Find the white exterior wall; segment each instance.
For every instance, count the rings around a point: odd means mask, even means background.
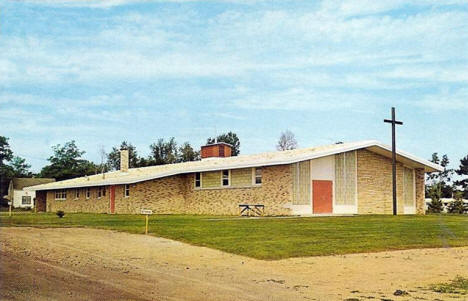
[[[324,157],[312,160],[311,161],[311,173],[310,186],[313,180],[325,180],[332,181],[333,185],[333,213],[335,213],[335,155]],[[313,187],[311,187],[311,210],[313,213],[313,204],[312,199],[313,191]]]
[[[34,206],[34,199],[36,195],[34,191],[14,190],[13,193],[13,207],[16,208],[33,208]],[[31,196],[31,205],[22,205],[22,196]]]

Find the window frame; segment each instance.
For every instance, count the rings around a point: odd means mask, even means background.
[[[76,189],[75,190],[75,200],[80,198],[80,189],[78,188]]]
[[[32,197],[27,195],[23,195],[21,201],[21,205],[31,205],[32,203]],[[29,199],[29,202],[27,203],[23,202],[26,200],[24,199]]]
[[[231,185],[231,170],[222,170],[221,173],[221,187],[230,187]],[[225,178],[225,172],[227,172],[227,178]],[[224,181],[227,180],[227,185],[224,184]]]
[[[261,167],[256,167],[252,168],[252,185],[255,186],[261,186],[263,183],[263,168]],[[257,176],[257,170],[261,171],[259,176]],[[260,183],[257,183],[257,178],[260,178]]]
[[[201,189],[202,187],[202,173],[200,172],[195,172],[194,175],[194,188],[197,189]],[[197,175],[199,175],[199,179],[197,181]],[[197,184],[198,182],[198,186]]]
[[[102,192],[101,188],[102,190],[101,186],[99,186],[97,187],[97,191],[96,193],[97,199],[101,199],[102,196]]]
[[[127,198],[130,196],[130,184],[124,184],[124,197]]]
[[[55,200],[59,200],[61,201],[66,200],[67,196],[67,190],[65,189],[58,189],[54,191],[55,195]]]

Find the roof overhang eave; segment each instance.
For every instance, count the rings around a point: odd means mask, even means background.
[[[41,187],[43,185],[32,186],[25,189],[33,191],[42,190],[64,189],[69,188],[82,188],[96,186],[121,185],[126,184],[130,184],[177,175],[198,172],[204,172],[238,168],[248,168],[289,164],[315,159],[332,155],[339,153],[357,150],[358,149],[370,149],[372,152],[372,147],[376,147],[386,152],[392,152],[391,147],[375,141],[369,141],[360,144],[333,150],[327,150],[307,155],[298,156],[290,159],[272,160],[264,160],[251,163],[231,164],[221,166],[190,168],[192,169],[169,171],[171,172],[165,172],[154,175],[130,177],[124,177],[120,179],[110,179],[105,181],[85,183],[76,183],[64,186],[45,184],[51,186]],[[439,165],[433,163],[413,156],[403,151],[397,151],[397,156],[403,157],[413,162],[420,168],[423,168],[427,172],[436,172],[443,171],[443,168]]]

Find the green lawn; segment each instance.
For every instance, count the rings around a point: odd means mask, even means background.
[[[261,259],[276,259],[292,257],[338,254],[431,247],[452,247],[468,245],[468,216],[454,215],[403,216],[314,217],[310,218],[277,218],[245,219],[207,216],[165,215],[153,215],[150,219],[150,234],[186,242],[194,245],[203,246]],[[54,214],[15,213],[10,219],[7,213],[0,213],[0,226],[76,227],[86,227],[117,230],[133,233],[144,233],[144,217],[139,215],[75,214],[67,214],[61,220]]]

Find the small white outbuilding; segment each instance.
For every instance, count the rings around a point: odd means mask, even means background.
[[[31,186],[50,183],[55,182],[55,178],[14,178],[9,182],[8,195],[4,197],[9,200],[14,208],[34,208],[34,200],[36,195],[35,191],[27,191],[22,188]]]

